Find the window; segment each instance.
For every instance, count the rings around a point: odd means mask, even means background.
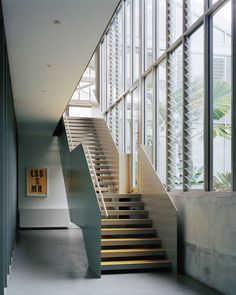
[[[213,156],[213,190],[220,191],[227,191],[231,190],[231,74],[231,42],[229,41],[231,38],[231,2],[229,2],[219,10],[213,16],[213,56],[212,54],[213,62],[213,84],[212,88],[213,110]]]
[[[204,176],[203,172],[204,164],[204,74],[203,35],[203,28],[201,27],[186,40],[188,48],[187,50],[188,60],[186,78],[186,90],[185,99],[185,125],[184,125],[186,136],[186,145],[185,149],[186,157],[185,173],[186,177],[185,181],[188,189],[203,189],[203,180]]]
[[[145,29],[144,36],[144,42],[145,46],[144,51],[144,65],[145,71],[153,62],[153,9],[152,0],[145,0],[144,3],[145,3],[144,10]]]
[[[125,3],[125,85],[126,89],[130,86],[131,82],[131,2],[130,0],[126,0]]]
[[[118,138],[119,136],[118,145],[119,151],[120,153],[124,153],[124,102],[122,99],[118,104],[118,126],[119,124],[118,133]]]
[[[117,98],[123,93],[124,89],[124,80],[123,76],[124,68],[123,63],[124,65],[124,55],[123,51],[124,46],[123,37],[124,30],[123,15],[123,7],[121,7],[117,14],[116,19],[116,43],[117,41],[116,48],[116,73],[117,71],[116,79],[116,83],[118,91],[117,92],[116,98]]]
[[[131,97],[130,93],[126,95],[125,100],[125,153],[131,153],[131,133],[132,129],[131,114]]]
[[[138,0],[133,0],[133,82],[137,80],[139,78],[140,52],[140,9],[140,1]]]
[[[144,131],[145,137],[144,141],[145,145],[149,146],[148,153],[150,157],[150,158],[153,162],[153,151],[154,129],[154,113],[153,115],[154,109],[154,105],[153,84],[153,73],[151,72],[145,77],[145,81],[144,86],[145,84],[144,103]]]
[[[168,81],[168,103],[167,107],[168,111],[168,144],[167,148],[168,152],[168,168],[169,168],[167,176],[168,185],[168,189],[181,189],[183,181],[183,147],[182,143],[183,133],[183,99],[182,76],[182,46],[180,46],[171,54],[170,54],[168,62],[169,62]]]
[[[158,66],[156,75],[157,77],[157,88],[156,86],[157,92],[157,163],[156,165],[158,173],[160,178],[163,183],[166,183],[166,123],[167,125],[166,118],[166,110],[167,112],[166,105],[166,62],[164,61]]]
[[[187,27],[189,27],[203,14],[204,6],[204,0],[185,0],[186,2],[186,12],[187,16],[186,19],[186,23]]]
[[[101,109],[103,113],[105,111],[107,107],[106,102],[106,84],[107,86],[106,79],[106,40],[105,38],[101,44],[100,49],[100,60],[102,61],[100,69],[100,90],[100,95]]]
[[[182,19],[183,17],[182,0],[170,0],[172,1],[167,1],[169,2],[168,7],[168,12],[169,16],[168,21],[168,41],[169,45],[171,44],[182,35],[183,27],[183,23]]]
[[[157,27],[156,27],[157,53],[157,57],[159,57],[165,51],[166,47],[166,0],[158,0],[160,1],[156,1],[157,12],[156,15],[156,21]]]
[[[132,137],[133,141],[132,148],[132,184],[133,188],[137,187],[138,181],[138,154],[139,134],[139,90],[137,87],[133,92],[132,97],[133,95],[133,109],[132,113],[133,119],[133,126],[132,128],[133,132]]]

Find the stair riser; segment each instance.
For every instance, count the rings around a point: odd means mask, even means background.
[[[149,245],[160,245],[160,241],[155,240],[151,241],[150,240],[136,241],[137,240],[131,241],[107,241],[104,239],[101,244],[103,246],[131,246],[136,245],[134,246]]]
[[[152,225],[152,221],[147,219],[141,219],[137,221],[132,219],[126,220],[118,219],[110,221],[109,220],[108,218],[106,221],[102,221],[102,226],[113,226],[120,225],[118,226],[127,225],[135,225],[140,226],[144,225],[146,226],[150,226]]]
[[[112,253],[102,253],[101,256],[102,259],[109,258],[129,258],[131,257],[135,259],[135,258],[140,257],[142,258],[147,257],[164,257],[166,255],[165,251],[160,252],[156,252],[152,251],[154,252],[126,252],[122,253],[118,252]]]
[[[102,236],[111,236],[128,235],[126,236],[133,235],[156,235],[156,231],[155,229],[151,229],[147,228],[148,229],[140,229],[134,230],[124,229],[126,230],[121,229],[115,230],[117,229],[102,229],[101,232]]]

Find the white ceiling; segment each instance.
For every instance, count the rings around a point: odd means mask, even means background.
[[[2,0],[5,26],[12,82],[14,101],[19,132],[32,134],[36,133],[45,134],[52,134],[85,68],[88,63],[99,40],[115,9],[118,4],[119,0]],[[55,24],[54,20],[59,20],[61,24]]]

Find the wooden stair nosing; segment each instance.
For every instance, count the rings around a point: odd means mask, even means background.
[[[144,269],[152,269],[169,268],[171,264],[169,260],[133,260],[127,261],[128,260],[124,261],[102,261],[101,264],[101,271],[106,271],[124,270]]]
[[[129,249],[123,248],[125,249],[102,249],[101,252],[101,257],[104,258],[115,258],[129,257],[146,256],[144,257],[151,256],[165,256],[166,254],[166,253],[165,249],[161,248],[133,248]]]
[[[102,238],[101,241],[101,245],[104,246],[124,246],[141,245],[160,245],[161,241],[161,239],[159,238]]]

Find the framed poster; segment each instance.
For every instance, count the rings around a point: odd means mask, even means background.
[[[48,173],[47,168],[27,168],[27,196],[47,196],[48,192]]]

